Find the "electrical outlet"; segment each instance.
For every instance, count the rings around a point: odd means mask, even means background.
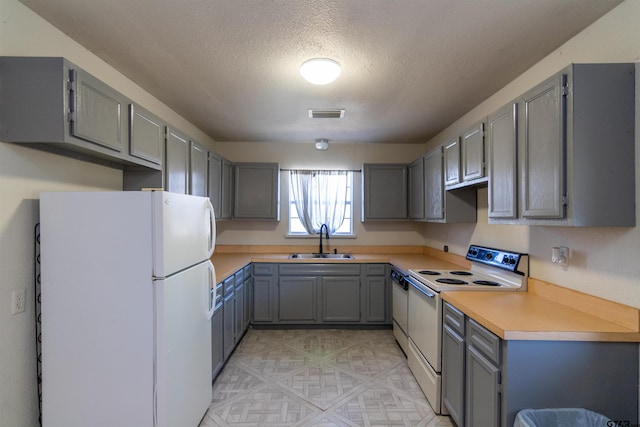
[[[12,290],[11,309],[11,314],[13,315],[24,312],[26,308],[26,289],[21,289],[17,290]]]

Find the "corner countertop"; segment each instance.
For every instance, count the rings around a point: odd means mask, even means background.
[[[451,304],[504,340],[590,341],[627,342],[640,342],[640,318],[638,309],[598,298],[530,278],[527,292],[521,292],[453,291],[441,293],[443,300]]]
[[[450,291],[441,293],[443,300],[448,302],[504,340],[598,341],[619,342],[640,342],[640,309],[624,305],[585,294],[529,277],[527,292]],[[344,250],[355,257],[351,260],[338,260],[288,259],[289,253],[313,251],[295,248],[288,250],[281,247],[267,249],[227,252],[223,250],[215,253],[211,258],[216,270],[218,283],[232,275],[241,268],[253,262],[284,263],[389,263],[404,271],[421,268],[438,269],[452,269],[470,266],[464,257],[428,248],[394,248],[372,247],[370,252],[351,250]]]

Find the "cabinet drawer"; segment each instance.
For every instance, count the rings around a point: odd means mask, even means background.
[[[500,338],[495,335],[473,320],[467,317],[467,331],[468,329],[467,338],[468,344],[476,349],[491,361],[497,365],[500,365]]]
[[[235,282],[234,280],[234,276],[232,276],[224,280],[224,284],[225,296],[232,292],[234,287]]]
[[[244,271],[245,270],[241,269],[240,270],[236,272],[234,276],[235,278],[235,280],[236,286],[244,282]]]
[[[288,263],[279,265],[279,275],[306,275],[315,276],[338,275],[360,275],[360,264],[333,264],[329,263],[325,264],[316,264],[302,263],[300,264]]]
[[[443,315],[444,319],[444,323],[459,334],[459,335],[464,336],[465,332],[465,317],[463,313],[453,306],[445,302]]]
[[[216,293],[215,306],[216,310],[222,305],[223,297],[223,283],[221,282],[216,285]]]
[[[244,278],[245,280],[251,277],[251,264],[246,265],[243,270],[244,272]]]
[[[365,275],[370,276],[384,276],[385,274],[386,268],[386,264],[364,264],[365,274]]]
[[[254,263],[253,266],[253,274],[256,275],[273,275],[275,271],[276,264],[270,264]]]

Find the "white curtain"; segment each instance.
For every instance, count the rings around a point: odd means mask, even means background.
[[[292,170],[290,174],[291,186],[296,208],[301,222],[309,234],[318,234],[322,225],[326,224],[330,234],[334,233],[343,223],[345,216],[345,208],[347,200],[348,171],[296,170]]]

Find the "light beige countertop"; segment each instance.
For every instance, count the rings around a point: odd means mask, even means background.
[[[441,293],[442,298],[456,307],[504,340],[606,341],[617,342],[640,342],[640,310],[541,281],[529,277],[528,292],[450,291]],[[346,248],[339,253],[351,253],[355,258],[350,260],[312,259],[288,259],[290,253],[311,253],[315,247],[274,246],[270,247],[217,247],[211,259],[215,267],[218,283],[250,263],[255,262],[282,263],[389,263],[402,270],[423,268],[443,270],[469,267],[471,263],[461,256],[424,247],[358,247]]]
[[[527,292],[454,291],[441,293],[443,300],[448,302],[504,340],[594,341],[627,342],[640,342],[640,310],[530,278]]]

